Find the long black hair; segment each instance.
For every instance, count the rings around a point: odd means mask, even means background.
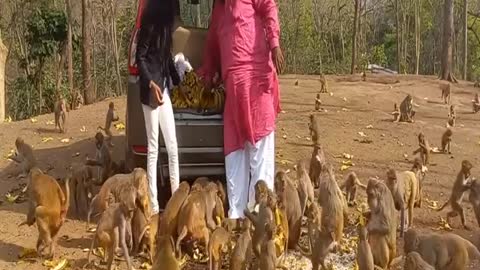
[[[151,41],[149,46],[156,46],[160,52],[163,71],[167,78],[168,64],[172,57],[171,53],[173,28],[175,17],[178,7],[175,2],[177,0],[148,0],[143,12],[141,23],[141,27],[149,30]]]

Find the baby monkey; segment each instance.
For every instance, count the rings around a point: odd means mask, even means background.
[[[455,126],[456,116],[456,110],[454,105],[450,105],[450,107],[448,117],[448,124],[450,127],[454,127]]]
[[[112,203],[109,207],[102,215],[97,226],[96,233],[92,241],[91,247],[88,254],[87,260],[90,264],[90,255],[91,251],[94,247],[95,239],[99,242],[100,246],[105,250],[105,254],[107,257],[107,262],[108,270],[111,270],[117,244],[119,239],[124,256],[127,262],[128,269],[132,270],[132,264],[130,259],[126,242],[127,224],[131,221],[137,205],[135,204],[137,192],[134,186],[127,186],[121,196],[120,203]]]
[[[430,147],[428,141],[422,131],[418,134],[418,138],[419,148],[414,151],[413,153],[414,155],[418,153],[419,153],[424,166],[426,166],[429,164],[430,154]]]
[[[59,129],[61,133],[65,133],[66,129],[66,121],[67,115],[66,117],[67,111],[66,103],[65,99],[61,98],[55,104],[54,110],[55,120],[55,128],[59,128]]]
[[[98,128],[103,130],[106,133],[107,137],[108,138],[106,138],[109,144],[109,146],[114,146],[112,142],[112,135],[113,137],[111,130],[110,130],[112,122],[115,122],[119,120],[119,118],[115,111],[115,106],[113,102],[110,102],[109,104],[109,108],[107,112],[106,117],[105,125],[104,127],[100,127],[100,125]]]
[[[24,141],[21,137],[17,137],[15,144],[16,148],[16,152],[10,159],[20,164],[22,170],[19,176],[17,177],[22,178],[23,178],[27,176],[31,169],[37,165],[37,162],[33,154],[33,150],[31,146]]]

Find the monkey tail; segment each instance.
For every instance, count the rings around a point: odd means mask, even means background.
[[[90,257],[90,255],[93,249],[94,249],[94,245],[97,238],[97,234],[95,233],[92,240],[90,249],[89,249],[87,257],[87,262],[89,263],[91,262]]]
[[[98,198],[98,194],[96,195],[95,195],[90,204],[90,205],[87,215],[87,220],[86,229],[88,232],[89,228],[89,227],[91,215],[92,214],[94,205],[98,204],[97,203]]]
[[[436,209],[437,212],[438,210],[438,212],[443,210],[450,202],[450,199],[446,201],[440,208]]]

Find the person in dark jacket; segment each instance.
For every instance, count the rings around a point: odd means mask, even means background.
[[[151,222],[150,233],[155,236],[158,228],[159,210],[157,191],[157,171],[159,126],[166,145],[168,156],[171,192],[173,193],[179,186],[179,165],[177,143],[174,118],[169,86],[173,83],[173,85],[179,85],[180,80],[175,68],[171,52],[173,28],[176,11],[175,0],[149,0],[144,10],[138,38],[136,58],[139,69],[140,85],[140,98],[144,115],[148,142],[147,165],[147,174],[149,181],[149,189],[151,204]]]

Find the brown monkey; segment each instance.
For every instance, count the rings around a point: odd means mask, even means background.
[[[414,206],[420,208],[421,208],[422,204],[423,196],[422,186],[428,169],[424,166],[423,165],[423,161],[418,157],[414,158],[414,163],[411,170],[415,175],[417,179],[418,183],[418,199],[415,204]]]
[[[255,185],[254,187],[255,191],[255,200],[256,204],[260,204],[262,200],[267,200],[267,199],[270,194],[270,190],[264,180],[258,180]]]
[[[106,117],[105,126],[103,127],[99,126],[98,128],[102,130],[106,133],[107,137],[108,138],[106,138],[109,143],[110,146],[113,146],[112,139],[112,135],[113,137],[111,130],[110,130],[112,122],[115,122],[119,120],[119,118],[115,111],[114,104],[115,103],[111,102],[109,104],[109,108],[107,112]]]
[[[298,193],[294,185],[288,177],[284,171],[280,171],[275,174],[274,185],[275,189],[278,199],[282,204],[285,207],[285,211],[288,222],[288,226],[289,230],[288,237],[289,235],[288,244],[290,249],[294,249],[297,247],[298,241],[300,237],[301,229],[302,212],[301,205]]]
[[[215,183],[209,183],[204,190],[192,190],[180,209],[178,216],[177,230],[178,236],[176,243],[176,249],[180,256],[181,254],[180,244],[187,236],[193,240],[202,240],[206,247],[209,247],[210,234],[209,230],[213,230],[216,228],[216,224],[213,219],[213,215],[216,204],[216,197],[219,189]]]
[[[456,180],[455,180],[449,200],[444,203],[437,211],[442,211],[449,203],[452,209],[452,210],[447,213],[447,222],[450,223],[450,218],[460,215],[462,225],[465,229],[469,230],[469,228],[466,224],[465,214],[461,205],[463,198],[464,194],[470,187],[472,183],[471,174],[471,170],[474,166],[467,160],[463,160],[461,164],[461,169],[457,176]]]
[[[33,148],[28,144],[20,137],[17,137],[16,142],[15,140],[16,151],[15,153],[10,159],[20,164],[21,168],[21,172],[18,177],[23,178],[27,176],[31,169],[37,165],[37,161],[34,155],[33,154]]]
[[[356,205],[356,201],[355,200],[357,191],[357,187],[362,187],[360,188],[366,189],[366,185],[361,183],[357,176],[355,172],[350,172],[347,176],[345,181],[340,187],[341,190],[345,190],[346,194],[346,198],[348,205],[348,206],[352,206]]]
[[[301,160],[297,162],[296,171],[298,172],[296,177],[298,193],[300,201],[301,213],[303,217],[303,215],[305,211],[307,203],[308,202],[312,203],[314,200],[314,188],[307,171],[305,161]]]
[[[323,73],[321,74],[320,75],[319,82],[320,80],[321,86],[320,93],[328,93],[328,84],[326,78]]]
[[[371,248],[368,242],[367,231],[366,227],[362,225],[358,225],[358,232],[359,240],[357,248],[357,259],[358,269],[361,270],[374,270],[374,264],[372,252]]]
[[[76,98],[72,100],[73,102],[73,106],[71,106],[77,110],[81,108],[84,104],[84,100],[83,95],[79,92],[81,91],[76,91],[75,97]]]
[[[326,165],[326,160],[323,148],[320,144],[315,144],[311,159],[310,161],[309,176],[315,188],[318,188],[320,184],[320,176]]]
[[[448,125],[452,127],[456,126],[455,125],[456,117],[456,110],[454,105],[450,105],[450,107],[448,117]]]
[[[460,270],[465,270],[468,264],[470,259],[480,258],[480,253],[476,247],[469,241],[453,233],[427,233],[421,234],[413,229],[409,229],[405,235],[404,253],[407,254],[413,251],[418,252],[425,262],[429,264],[438,270],[447,270],[451,269]]]
[[[89,206],[90,204],[89,195],[93,194],[93,189],[94,175],[93,168],[89,166],[82,164],[77,165],[79,166],[74,166],[70,172],[71,176],[70,181],[71,189],[73,193],[72,195],[76,213],[84,215],[88,213]]]
[[[315,109],[316,111],[320,110],[320,106],[322,105],[322,102],[320,98],[320,93],[317,93],[315,100]]]
[[[107,258],[107,269],[111,270],[117,244],[119,243],[122,249],[123,255],[127,262],[128,269],[133,270],[132,265],[128,251],[126,240],[127,229],[128,223],[132,218],[136,208],[136,198],[137,192],[134,186],[128,186],[121,195],[120,202],[118,203],[111,204],[107,210],[103,213],[101,218],[98,223],[96,230],[87,259],[90,264],[90,254],[94,247],[96,239],[99,243],[99,244],[105,251]]]
[[[478,81],[477,80],[474,84],[474,88],[480,88],[480,82]]]
[[[137,207],[133,215],[131,222],[131,226],[133,246],[133,254],[138,254],[144,251],[144,247],[148,246],[149,250],[151,250],[150,238],[148,233],[149,229],[149,221],[145,214],[141,209],[141,207]]]
[[[472,205],[475,215],[479,228],[480,226],[480,180],[474,179],[471,184],[470,189],[469,200]]]
[[[423,259],[418,252],[412,251],[414,252],[409,252],[406,256],[405,261],[404,270],[435,270],[435,268],[423,260]]]
[[[425,166],[429,165],[430,155],[430,147],[428,141],[422,131],[418,134],[418,138],[419,148],[414,151],[413,153],[414,155],[418,153],[419,153],[424,166]]]
[[[451,154],[451,143],[452,139],[451,138],[453,134],[452,130],[449,128],[448,127],[444,133],[443,133],[441,141],[441,151],[445,153]]]
[[[187,181],[182,181],[179,186],[179,187],[173,194],[167,203],[160,222],[158,234],[163,235],[172,236],[174,240],[176,240],[177,224],[179,211],[187,198],[190,192],[190,187]]]
[[[55,104],[54,110],[55,120],[55,128],[59,128],[59,130],[62,134],[66,132],[67,112],[66,102],[65,99],[61,98]]]
[[[261,246],[265,239],[265,227],[264,227],[266,223],[273,224],[275,220],[274,214],[272,208],[274,205],[274,198],[269,195],[266,199],[261,201],[259,205],[259,210],[257,215],[253,215],[248,209],[248,208],[244,210],[245,216],[250,220],[253,225],[255,229],[252,238],[252,249],[254,254],[256,258],[260,258],[261,254]]]
[[[30,170],[30,177],[28,185],[28,191],[29,203],[26,221],[22,222],[19,226],[26,225],[31,226],[36,222],[39,234],[36,246],[37,254],[51,258],[54,254],[54,240],[59,230],[65,221],[67,212],[69,207],[70,194],[69,185],[69,178],[66,179],[63,189],[54,178],[44,173],[39,169],[35,167]],[[47,251],[45,254],[45,248]]]
[[[146,216],[150,216],[150,204],[148,192],[148,182],[146,172],[143,168],[137,168],[128,174],[118,174],[109,178],[102,186],[98,194],[94,196],[91,202],[88,214],[87,215],[87,229],[88,231],[91,216],[94,211],[99,214],[103,213],[108,208],[109,204],[108,198],[111,194],[113,197],[115,202],[120,202],[120,196],[128,186],[134,186],[137,191],[137,198]]]
[[[97,132],[95,136],[95,140],[96,140],[95,144],[97,149],[96,151],[96,155],[95,159],[89,159],[87,156],[86,165],[93,166],[101,167],[100,171],[101,171],[99,179],[102,183],[106,180],[113,175],[112,164],[112,159],[110,150],[106,142],[105,142],[103,134],[101,132]]]
[[[228,209],[227,206],[227,199],[226,190],[224,186],[221,181],[212,181],[207,177],[198,177],[194,182],[192,185],[192,190],[200,190],[204,188],[211,182],[217,183],[216,184],[218,188],[218,197],[221,203],[222,204],[216,204],[215,212],[215,216],[217,216],[221,218],[221,219],[225,218],[226,213],[225,210]],[[223,214],[221,213],[223,210]]]
[[[416,203],[419,199],[419,185],[417,179],[415,175],[412,171],[397,172],[393,169],[389,169],[387,172],[386,184],[389,189],[390,190],[394,200],[395,207],[400,213],[401,230],[400,234],[402,237],[407,228],[411,227],[413,223],[413,209]],[[407,218],[405,218],[405,209],[408,209]],[[408,226],[405,224],[408,220]]]
[[[480,94],[476,93],[473,101],[472,102],[473,109],[473,113],[478,113],[476,112],[480,111],[480,100],[479,95]]]
[[[212,233],[208,248],[209,256],[209,270],[221,270],[221,265],[222,253],[228,252],[228,246],[230,239],[230,235],[225,229],[221,227],[217,227]]]
[[[310,135],[314,146],[318,144],[319,144],[319,138],[320,132],[319,134],[320,129],[319,124],[319,120],[317,115],[311,114],[310,116],[309,129]]]
[[[268,222],[264,224],[265,238],[261,246],[261,251],[259,259],[259,265],[258,270],[275,270],[277,267],[277,259],[274,239],[275,239],[276,230],[275,226],[273,222]]]
[[[335,236],[334,241],[340,243],[343,236],[346,208],[346,202],[342,192],[339,187],[336,181],[332,166],[328,165],[326,171],[322,172],[322,180],[320,184],[319,193],[320,195],[318,200],[319,204],[322,208],[322,215],[321,219],[322,223],[322,230],[327,234],[332,234]]]
[[[362,81],[364,81],[365,82],[367,77],[366,74],[366,73],[364,70],[362,73]]]
[[[398,122],[399,120],[400,114],[400,110],[398,108],[397,103],[394,103],[394,111],[390,114],[392,114],[394,118],[394,122]]]
[[[384,183],[377,179],[371,178],[367,185],[367,199],[370,210],[367,214],[368,224],[367,222],[368,239],[372,252],[375,265],[383,269],[388,269],[396,255],[396,227],[397,227],[394,201],[391,193],[387,186]]]
[[[396,122],[408,122],[412,123],[414,122],[413,118],[415,114],[415,112],[413,109],[413,98],[409,93],[401,103],[400,106],[400,115]]]
[[[451,96],[451,84],[449,83],[440,85],[442,92],[442,101],[446,104],[450,104]]]
[[[230,258],[230,270],[246,270],[252,256],[252,244],[251,227],[251,223],[248,218],[243,221],[243,229],[242,233],[236,242],[234,249]]]
[[[152,270],[180,270],[179,262],[175,256],[175,252],[174,248],[175,244],[173,238],[167,235],[160,235],[157,241],[158,243],[159,249],[155,258],[153,265]]]

